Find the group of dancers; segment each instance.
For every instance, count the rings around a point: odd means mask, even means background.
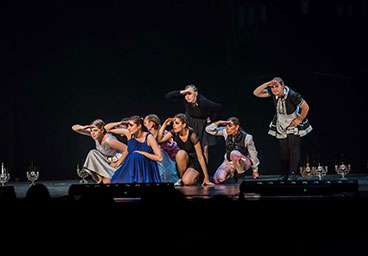
[[[95,141],[96,147],[88,153],[83,167],[97,183],[148,183],[171,182],[177,185],[190,185],[201,184],[206,187],[225,182],[230,177],[242,175],[249,169],[253,178],[259,177],[259,160],[253,137],[241,128],[240,121],[237,117],[231,117],[226,120],[217,120],[217,113],[221,110],[222,105],[214,102],[201,95],[195,85],[189,84],[182,90],[172,91],[166,94],[166,99],[173,101],[183,101],[185,108],[185,112],[166,119],[162,124],[158,115],[150,114],[144,117],[136,116],[125,118],[120,121],[105,124],[104,120],[98,119],[87,125],[73,125],[72,129],[78,133],[89,136]],[[280,77],[276,77],[269,81],[259,86],[252,92],[255,96],[263,98],[272,97],[276,108],[276,114],[270,125],[269,134],[276,137],[280,142],[280,147],[282,170],[286,171],[284,178],[287,179],[297,171],[300,155],[300,139],[313,129],[306,118],[310,107],[298,92],[293,91]],[[208,147],[216,143],[216,136],[222,136],[225,141],[225,154],[223,163],[219,166],[211,179],[207,168],[208,158]]]

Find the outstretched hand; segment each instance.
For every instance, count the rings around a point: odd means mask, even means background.
[[[215,186],[215,184],[211,182],[207,179],[204,179],[202,183],[202,186]]]

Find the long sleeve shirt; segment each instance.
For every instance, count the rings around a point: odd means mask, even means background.
[[[244,145],[247,149],[249,154],[249,158],[251,159],[252,163],[252,169],[254,170],[258,170],[259,160],[257,156],[258,155],[253,138],[253,136],[249,134],[246,134],[246,136],[244,140]],[[227,133],[225,127],[219,127],[216,123],[212,123],[205,128],[206,132],[212,135],[217,136],[223,136],[225,140],[227,139],[229,135]],[[225,158],[226,160],[226,156],[225,154]]]
[[[207,119],[209,116],[211,120],[216,120],[218,112],[222,109],[222,105],[214,102],[208,99],[202,95],[198,93],[196,104],[192,104],[185,101],[184,97],[185,96],[181,94],[179,90],[169,91],[164,97],[168,100],[177,102],[181,101],[184,103],[185,107],[185,113],[190,116],[194,118],[203,119]]]

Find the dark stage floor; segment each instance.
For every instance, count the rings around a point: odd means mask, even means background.
[[[215,196],[224,196],[235,199],[238,198],[239,192],[239,185],[243,180],[248,181],[252,180],[249,176],[238,180],[237,182],[231,181],[225,184],[217,185],[213,187],[191,186],[180,186],[174,187],[179,191],[184,194],[187,199],[202,198],[202,199],[211,198]],[[68,195],[69,187],[73,184],[80,184],[78,180],[46,180],[44,181],[40,180],[39,182],[47,186],[48,189],[52,198],[62,197]],[[359,185],[359,191],[368,191],[368,175],[350,175],[343,179],[340,176],[334,175],[323,176],[322,181],[357,180]],[[24,182],[11,182],[7,184],[14,186],[18,198],[24,198],[30,186],[30,183]],[[256,180],[261,181],[276,181],[281,177],[277,175],[263,175]],[[309,181],[319,180],[315,177],[311,177],[306,179],[298,176],[296,180],[300,181],[304,180]],[[250,199],[254,198],[258,198],[258,195],[247,195]]]

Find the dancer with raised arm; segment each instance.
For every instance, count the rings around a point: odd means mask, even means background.
[[[218,121],[211,124],[206,127],[206,132],[216,136],[223,136],[225,140],[226,152],[224,161],[216,171],[213,178],[216,183],[221,183],[233,176],[242,174],[249,169],[252,169],[252,177],[256,179],[259,175],[258,169],[259,161],[257,156],[258,154],[254,143],[253,136],[247,133],[241,128],[239,119],[235,117],[231,117],[224,121]]]
[[[281,163],[282,171],[287,172],[283,179],[287,180],[295,175],[298,169],[300,158],[300,150],[301,138],[310,132],[312,129],[306,117],[309,111],[309,104],[303,99],[301,95],[285,85],[284,81],[280,77],[276,77],[269,81],[259,86],[254,90],[253,94],[258,97],[263,98],[272,97],[276,109],[276,113],[270,125],[270,129],[268,133],[278,139],[280,143]]]
[[[195,132],[188,125],[186,115],[182,114],[177,114],[175,117],[166,119],[159,131],[158,140],[160,144],[173,138],[180,149],[176,154],[176,160],[177,166],[179,173],[180,179],[175,185],[194,185],[200,182],[204,186],[210,186],[214,185],[209,179],[206,162],[203,153],[199,138]],[[164,131],[169,124],[173,124],[173,129],[165,134]]]
[[[173,101],[183,101],[185,108],[185,113],[187,120],[188,124],[194,131],[197,135],[200,140],[203,149],[206,162],[208,162],[208,146],[216,145],[216,138],[206,133],[205,130],[206,125],[210,123],[215,120],[218,113],[221,109],[222,105],[214,102],[208,99],[199,93],[197,88],[194,84],[189,84],[182,90],[175,90],[170,92],[165,95],[166,99]]]
[[[91,137],[95,141],[96,149],[90,150],[87,156],[84,164],[83,169],[87,171],[97,183],[110,183],[110,180],[117,167],[121,165],[125,158],[127,154],[127,146],[119,141],[111,134],[106,132],[104,128],[105,123],[101,119],[97,119],[88,125],[82,125],[76,124],[72,126],[72,130],[80,134],[85,135]]]
[[[175,182],[179,179],[176,167],[175,157],[176,153],[180,150],[176,142],[172,139],[159,144],[161,148],[161,154],[162,152],[163,161],[157,161],[161,179],[162,182]],[[149,131],[157,141],[159,130],[161,128],[161,124],[160,120],[158,116],[154,114],[148,114],[144,119],[144,125],[148,131]],[[164,134],[168,133],[164,130]]]
[[[128,141],[128,154],[122,166],[117,169],[111,179],[111,183],[157,183],[161,182],[160,176],[157,164],[157,161],[162,161],[161,149],[152,134],[143,131],[143,118],[136,116],[132,116],[126,120],[110,123],[105,126],[106,130],[115,134],[118,134],[122,136],[126,136]]]

